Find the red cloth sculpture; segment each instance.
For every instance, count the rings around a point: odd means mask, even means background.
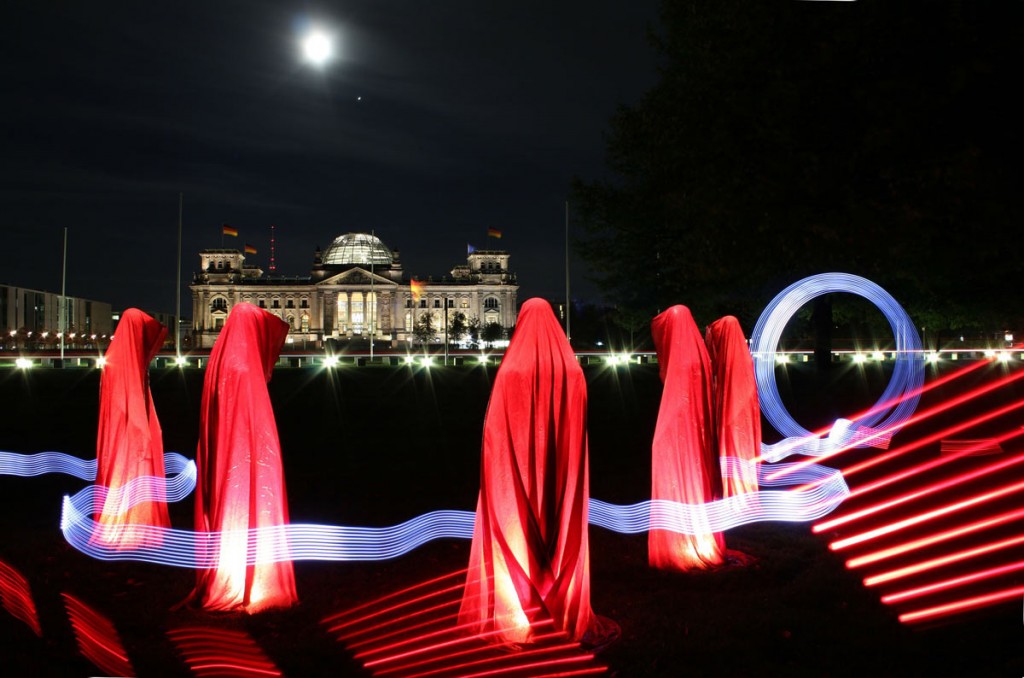
[[[760,454],[761,425],[757,389],[752,358],[737,317],[725,316],[708,326],[705,337],[713,372],[713,397],[719,458],[733,457],[739,460],[739,464],[733,466],[730,473],[723,473],[723,491],[725,497],[758,492],[756,457]]]
[[[522,306],[516,329],[495,380],[485,418],[480,489],[469,568],[458,623],[507,643],[528,643],[533,635],[531,624],[549,619],[572,639],[598,645],[614,625],[594,615],[590,603],[588,536],[588,455],[586,426],[587,396],[583,373],[547,301],[532,298]]]
[[[97,484],[115,492],[139,476],[165,477],[162,432],[152,401],[148,378],[148,366],[163,343],[168,329],[139,309],[128,309],[123,313],[106,353],[100,384],[100,399],[97,444]],[[162,501],[148,501],[127,509],[127,497],[111,491],[103,501],[98,500],[95,509],[99,528],[93,536],[95,542],[118,548],[132,548],[144,544],[142,533],[131,529],[132,525],[170,527],[166,503]]]
[[[220,532],[215,558],[218,567],[197,572],[197,585],[187,601],[207,610],[239,610],[250,613],[273,607],[286,607],[297,603],[293,567],[290,559],[247,565],[247,550],[261,560],[281,547],[280,539],[263,538],[253,543],[248,530],[288,524],[288,511],[279,440],[267,385],[289,329],[287,324],[274,315],[246,302],[234,306],[213,348],[206,371],[201,407],[200,436],[198,445],[195,526],[197,532]]]
[[[659,315],[652,322],[652,332],[660,368],[663,390],[652,448],[652,499],[674,501],[696,507],[722,497],[721,477],[714,437],[711,364],[704,341],[688,308],[677,304]],[[709,525],[707,530],[698,530],[696,534],[683,534],[672,531],[651,529],[649,533],[649,562],[651,566],[666,569],[688,570],[709,568],[725,563],[725,543],[721,533],[712,533]],[[696,510],[698,529],[701,514]]]

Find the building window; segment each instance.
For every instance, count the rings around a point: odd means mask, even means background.
[[[405,308],[409,309],[413,307],[413,300],[410,298],[405,300]]]
[[[292,309],[295,308],[294,304],[294,300],[290,299],[288,299],[286,303],[286,308]]]
[[[422,308],[427,308],[427,300],[425,299],[421,299],[419,303],[419,307]]]
[[[212,300],[211,305],[211,312],[227,312],[228,308],[227,301],[224,297],[217,297]]]
[[[258,304],[259,308],[265,309],[266,307],[266,303],[265,299],[259,299]]]
[[[469,300],[464,297],[460,299],[460,308],[464,309],[468,309],[469,307]]]
[[[308,303],[308,299],[304,298],[303,298],[300,303],[300,308],[305,309],[309,307]]]
[[[441,300],[439,299],[435,299],[433,304],[434,308],[441,308]]]
[[[498,309],[499,305],[498,299],[494,297],[489,297],[484,300],[484,309]]]
[[[308,333],[309,329],[309,317],[308,313],[303,313],[301,317],[301,324],[300,328],[303,333]]]
[[[275,309],[279,309],[280,307],[280,303],[279,299],[274,299],[272,302],[272,308]]]
[[[450,299],[446,299],[447,308],[454,308],[455,302],[455,301],[456,300],[448,298]]]

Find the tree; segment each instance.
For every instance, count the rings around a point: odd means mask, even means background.
[[[426,311],[417,317],[414,324],[413,335],[421,345],[425,347],[434,339],[435,333],[434,329],[433,316],[431,311]]]
[[[479,343],[481,330],[481,322],[478,316],[472,316],[467,323],[467,330],[470,340],[473,345],[477,345]]]
[[[620,109],[609,124],[607,159],[615,181],[574,181],[574,202],[586,236],[578,243],[609,302],[651,316],[677,302],[689,305],[700,323],[731,312],[749,329],[769,299],[791,282],[814,273],[836,270],[862,275],[882,285],[916,317],[948,328],[1021,322],[1009,283],[1024,273],[1022,259],[983,232],[1006,233],[1022,220],[1019,202],[1008,199],[1019,180],[1020,128],[1007,91],[1024,44],[1014,33],[1024,11],[1018,3],[965,3],[949,0],[927,4],[867,2],[841,7],[831,3],[754,3],[732,0],[710,3],[665,0],[659,32],[651,38],[660,60],[660,81],[636,105]]]
[[[489,322],[484,325],[481,332],[481,339],[487,343],[492,343],[500,340],[505,337],[505,331],[499,322]]]
[[[448,335],[449,342],[459,343],[463,338],[467,331],[468,327],[467,319],[465,314],[461,312],[456,312],[450,316],[449,320]]]

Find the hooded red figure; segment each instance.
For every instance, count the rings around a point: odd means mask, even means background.
[[[719,458],[731,457],[738,460],[729,473],[723,473],[723,491],[725,497],[755,493],[758,489],[756,457],[760,454],[761,432],[760,414],[753,360],[738,320],[732,316],[725,316],[708,326],[705,339],[713,371],[713,397]]]
[[[116,491],[134,479],[143,476],[165,477],[162,430],[153,405],[148,379],[148,366],[163,343],[168,329],[139,309],[128,309],[123,313],[106,353],[100,384],[100,400],[97,445],[97,484]],[[100,527],[92,540],[111,547],[132,548],[143,544],[143,534],[131,530],[132,525],[170,527],[167,505],[162,501],[149,501],[127,508],[127,498],[114,491],[96,505],[97,521]]]
[[[722,484],[718,458],[716,454],[711,364],[704,341],[687,306],[675,305],[652,320],[652,332],[660,368],[663,390],[652,448],[652,499],[679,502],[697,508],[696,527],[702,522],[699,506],[722,497]],[[710,568],[725,563],[725,542],[721,533],[712,533],[709,524],[707,530],[698,530],[696,534],[683,534],[672,531],[651,529],[649,533],[649,562],[651,566],[664,569],[689,570]]]
[[[481,481],[467,581],[459,615],[459,624],[507,643],[530,643],[537,623],[549,620],[572,639],[595,644],[608,622],[593,614],[590,603],[588,536],[588,449],[586,423],[587,395],[583,373],[547,301],[532,298],[522,306],[516,329],[495,380],[484,424]]]
[[[197,572],[197,584],[188,600],[206,610],[257,612],[266,608],[291,606],[297,602],[293,568],[289,559],[247,565],[247,550],[259,560],[267,560],[276,550],[273,538],[256,539],[248,530],[288,524],[288,511],[279,440],[267,385],[289,329],[287,324],[274,315],[246,302],[233,308],[213,348],[206,371],[201,406],[200,435],[198,444],[195,525],[197,532],[221,532],[214,558],[218,566]]]

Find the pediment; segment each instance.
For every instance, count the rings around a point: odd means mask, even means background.
[[[374,285],[392,286],[393,287],[399,285],[394,281],[359,267],[355,267],[337,274],[318,283],[317,286],[348,285],[371,285],[371,279]]]

